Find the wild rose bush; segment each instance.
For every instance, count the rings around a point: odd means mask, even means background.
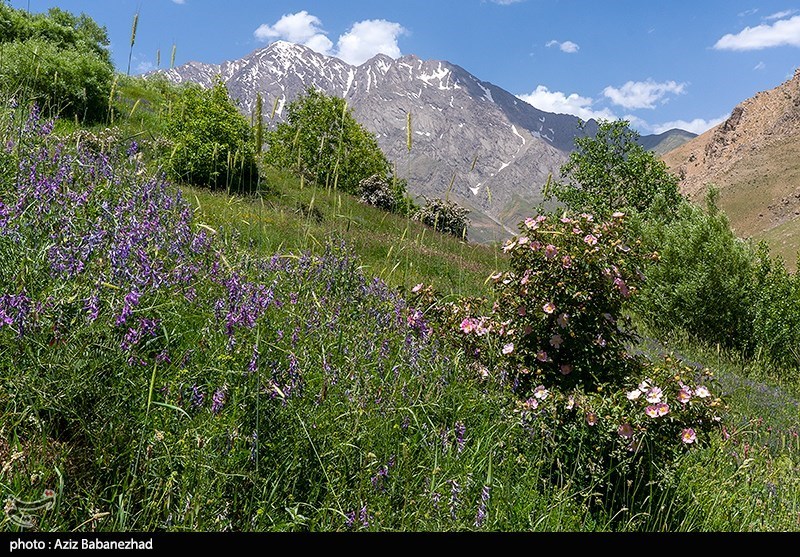
[[[526,383],[540,377],[550,382],[566,386],[584,385],[589,388],[602,383],[619,381],[635,367],[625,347],[635,336],[623,312],[624,305],[638,289],[642,276],[638,269],[642,261],[638,246],[626,243],[623,213],[617,213],[609,222],[597,222],[587,213],[576,217],[545,215],[527,219],[520,226],[521,234],[505,244],[504,251],[511,254],[511,270],[492,276],[497,294],[496,318],[502,325],[500,332],[504,339],[503,355],[522,373],[521,380]]]
[[[698,371],[669,358],[662,363],[652,363],[630,353],[637,336],[624,311],[645,280],[640,270],[651,255],[643,253],[639,244],[628,241],[624,214],[616,212],[609,221],[597,222],[592,215],[567,216],[543,215],[525,220],[520,226],[521,234],[505,243],[504,251],[510,254],[510,269],[490,276],[497,298],[489,312],[483,304],[468,301],[430,312],[466,352],[483,378],[493,374],[508,382],[519,396],[518,409],[521,424],[535,437],[542,439],[552,456],[551,479],[561,482],[566,475],[604,500],[617,497],[629,504],[633,498],[647,496],[642,487],[655,479],[666,477],[685,449],[705,443],[722,419],[723,404],[709,371]]]

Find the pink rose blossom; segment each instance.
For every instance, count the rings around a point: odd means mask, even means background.
[[[538,361],[543,362],[547,362],[548,360],[548,356],[546,352],[542,350],[537,353],[536,358]]]
[[[539,385],[533,392],[533,396],[538,399],[540,400],[544,400],[548,397],[549,393],[549,392],[543,385]]]
[[[558,248],[552,244],[548,244],[545,248],[545,255],[546,259],[551,260],[555,258],[557,256],[558,252]]]
[[[633,429],[631,425],[627,423],[623,423],[618,428],[618,433],[622,438],[629,439],[633,437]]]
[[[508,343],[503,347],[502,352],[505,355],[511,354],[514,350],[514,344],[512,343]]]
[[[586,419],[587,423],[589,426],[593,426],[597,424],[598,422],[598,416],[594,413],[589,411],[586,415]]]
[[[568,375],[573,372],[574,367],[570,364],[564,364],[560,365],[560,371],[562,375]]]
[[[552,302],[548,302],[542,307],[543,311],[547,314],[552,314],[555,312],[556,308],[555,304]]]
[[[598,239],[594,235],[590,234],[586,236],[585,235],[584,242],[592,247],[598,243]]]
[[[560,335],[556,334],[551,337],[550,341],[550,345],[557,349],[559,349],[563,341],[562,337]]]
[[[562,313],[562,314],[558,316],[557,321],[558,325],[562,328],[566,328],[568,324],[569,320],[569,315],[565,313]]]
[[[682,430],[681,436],[681,440],[686,444],[690,444],[695,443],[697,439],[695,431],[691,428],[687,428]]]

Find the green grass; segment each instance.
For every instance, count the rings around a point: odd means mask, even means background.
[[[268,255],[277,252],[322,251],[327,240],[334,237],[343,238],[359,255],[362,270],[369,275],[379,277],[390,285],[408,291],[418,283],[432,285],[445,296],[480,296],[486,294],[485,281],[490,275],[505,264],[505,256],[498,247],[465,242],[452,236],[440,234],[420,223],[361,203],[350,195],[333,190],[301,184],[297,178],[287,173],[267,169],[264,181],[267,190],[259,196],[238,197],[196,188],[183,188],[186,198],[193,206],[196,218],[209,226],[235,236],[241,246]]]

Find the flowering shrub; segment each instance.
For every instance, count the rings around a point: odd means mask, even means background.
[[[501,324],[500,334],[504,337],[502,353],[522,375],[523,382],[536,381],[543,377],[549,382],[570,386],[582,384],[590,388],[599,383],[619,381],[632,370],[632,361],[625,346],[634,336],[623,313],[624,304],[637,290],[642,277],[637,268],[642,260],[637,245],[629,245],[625,239],[622,213],[616,213],[609,222],[596,222],[591,215],[583,214],[575,218],[548,216],[527,219],[520,227],[521,235],[506,243],[504,251],[511,254],[511,270],[492,276],[497,294],[496,318]]]
[[[439,198],[429,199],[425,197],[426,204],[415,213],[414,219],[422,222],[440,232],[452,235],[466,240],[469,222],[467,215],[469,211],[453,202],[445,200]]]
[[[542,439],[552,458],[552,479],[561,483],[565,475],[602,499],[621,496],[624,505],[645,494],[639,488],[670,471],[686,448],[703,443],[721,419],[722,403],[710,372],[685,366],[670,357],[657,365],[628,353],[636,335],[624,310],[645,279],[639,269],[648,259],[638,243],[631,243],[625,229],[625,215],[617,211],[608,222],[597,222],[592,215],[566,216],[543,215],[525,220],[520,226],[521,234],[506,243],[503,250],[510,255],[510,270],[490,276],[497,298],[490,312],[483,312],[481,301],[469,300],[430,312],[474,360],[480,377],[495,375],[508,381],[519,396],[517,407],[521,424],[536,438]]]

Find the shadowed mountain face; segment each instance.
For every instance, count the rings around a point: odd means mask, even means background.
[[[663,156],[671,170],[681,176],[681,190],[695,200],[701,200],[711,184],[720,189],[720,206],[729,215],[732,227],[740,236],[766,240],[774,252],[783,256],[791,269],[795,268],[797,250],[800,245],[800,123],[800,69],[793,78],[772,90],[761,92],[734,108],[728,120]]]
[[[412,55],[396,59],[380,54],[359,66],[352,66],[336,58],[322,55],[302,46],[285,42],[276,42],[241,59],[216,65],[193,62],[161,73],[174,82],[195,82],[208,87],[219,74],[245,115],[252,115],[257,93],[262,93],[267,118],[274,111],[275,123],[283,118],[286,105],[310,86],[346,99],[357,120],[376,136],[382,150],[396,166],[398,176],[408,180],[410,193],[416,197],[447,197],[470,209],[470,240],[482,242],[503,241],[542,199],[542,191],[549,175],[559,178],[559,168],[565,162],[577,136],[596,133],[597,125],[592,119],[581,131],[578,117],[548,113],[537,109],[497,86],[480,80],[459,66],[443,61],[424,61]],[[407,148],[407,114],[411,115],[413,144],[410,153]]]

